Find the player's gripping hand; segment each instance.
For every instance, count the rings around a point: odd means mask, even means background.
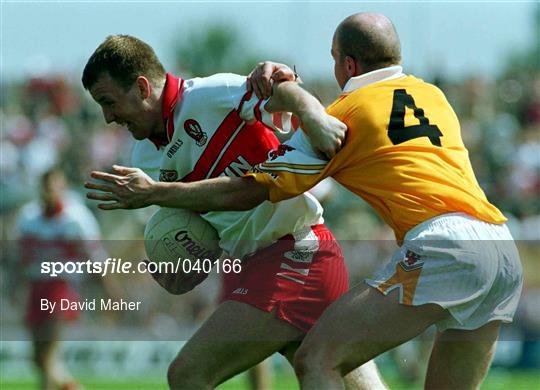
[[[156,182],[138,168],[132,168],[115,165],[113,165],[114,174],[98,171],[91,171],[91,177],[102,181],[101,183],[89,182],[85,182],[85,188],[100,191],[87,193],[87,198],[100,201],[112,201],[109,203],[101,203],[97,206],[103,210],[126,209],[134,209],[146,207],[151,205],[151,194]]]
[[[305,115],[302,119],[302,127],[307,135],[313,148],[328,159],[333,158],[337,152],[341,149],[346,137],[347,127],[343,122],[323,111],[313,115]]]
[[[258,64],[247,77],[247,91],[253,91],[259,99],[266,99],[270,97],[272,93],[272,87],[274,82],[287,81],[295,81],[299,78],[296,72],[284,64],[269,61],[265,61]]]

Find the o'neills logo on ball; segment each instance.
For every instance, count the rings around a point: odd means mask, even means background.
[[[206,143],[207,139],[207,135],[202,129],[200,125],[195,119],[189,119],[184,122],[184,128],[187,134],[196,141],[197,146],[202,146]]]
[[[220,254],[216,251],[208,250],[199,244],[189,236],[187,231],[183,230],[178,232],[175,236],[175,240],[185,248],[188,253],[195,257],[203,259],[205,258],[210,259],[215,259]]]

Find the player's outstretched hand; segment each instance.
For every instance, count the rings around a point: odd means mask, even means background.
[[[347,126],[342,122],[336,118],[323,112],[324,113],[314,116],[304,117],[303,120],[302,126],[309,138],[314,149],[324,155],[329,159],[333,158],[342,147],[345,140],[347,130]]]
[[[269,61],[265,61],[258,64],[247,77],[247,87],[248,91],[253,91],[259,99],[266,99],[270,97],[272,93],[272,87],[274,82],[285,81],[295,81],[298,77],[296,73],[285,64],[278,63]]]
[[[103,210],[126,209],[134,209],[146,207],[150,205],[150,195],[156,182],[138,168],[132,168],[115,165],[113,165],[114,174],[98,171],[91,171],[91,177],[101,181],[101,183],[89,182],[85,182],[85,188],[99,191],[87,193],[87,198],[100,201],[111,201],[108,203],[101,203],[97,206]]]

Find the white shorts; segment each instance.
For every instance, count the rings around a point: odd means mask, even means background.
[[[448,310],[451,316],[436,324],[440,332],[446,329],[460,329],[469,330],[476,329],[490,321],[499,320],[506,322],[511,322],[517,307],[522,287],[522,269],[517,249],[510,233],[506,225],[497,225],[484,222],[462,213],[442,215],[419,224],[408,232],[400,249],[395,252],[390,262],[371,279],[367,279],[366,283],[385,294],[399,288],[399,299],[401,304],[417,306],[428,303],[434,303]]]

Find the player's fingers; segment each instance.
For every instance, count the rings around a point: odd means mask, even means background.
[[[251,86],[252,86],[252,90],[254,94],[255,94],[258,99],[262,99],[263,98],[263,94],[258,83],[254,80],[253,79]]]
[[[252,83],[251,83],[253,91],[259,100],[264,98],[264,88],[263,90],[264,83],[261,78],[262,76],[261,72],[257,69],[253,74],[252,79]]]
[[[279,70],[272,75],[273,80],[278,81],[286,81],[285,76],[282,70]]]
[[[327,156],[330,160],[331,159],[342,149],[344,141],[344,135],[336,139],[335,142],[330,150],[327,151]]]
[[[324,160],[330,160],[332,158],[332,154],[328,149],[324,150],[320,149],[319,152],[321,156]]]
[[[279,68],[274,63],[270,62],[265,62],[261,68],[260,85],[261,90],[263,93],[263,98],[267,98],[271,96],[272,91],[272,87],[274,79],[273,80],[273,75]]]
[[[313,146],[314,150],[314,151],[317,157],[318,158],[322,160],[328,160],[328,158],[325,152],[322,148]]]
[[[110,193],[102,193],[90,192],[85,195],[89,199],[104,201],[118,201],[118,198],[114,195]]]
[[[103,210],[110,210],[123,209],[127,209],[129,208],[125,203],[114,201],[116,202],[108,203],[102,203],[98,204],[98,208],[99,208]]]
[[[333,149],[327,149],[324,154],[325,154],[326,158],[329,160],[333,158],[337,152],[337,149],[335,148],[331,148]]]
[[[280,68],[273,73],[272,78],[276,81],[293,81],[295,80],[295,76],[293,71],[287,67],[284,66]]]
[[[98,190],[106,192],[113,192],[113,187],[109,185],[101,183],[87,182],[85,182],[84,187],[88,189]]]
[[[138,170],[137,168],[127,167],[114,164],[112,167],[114,171],[123,175],[127,175],[128,174],[137,172]]]
[[[122,179],[122,177],[117,175],[111,174],[105,172],[99,171],[92,171],[90,175],[94,178],[110,182],[115,182]]]

